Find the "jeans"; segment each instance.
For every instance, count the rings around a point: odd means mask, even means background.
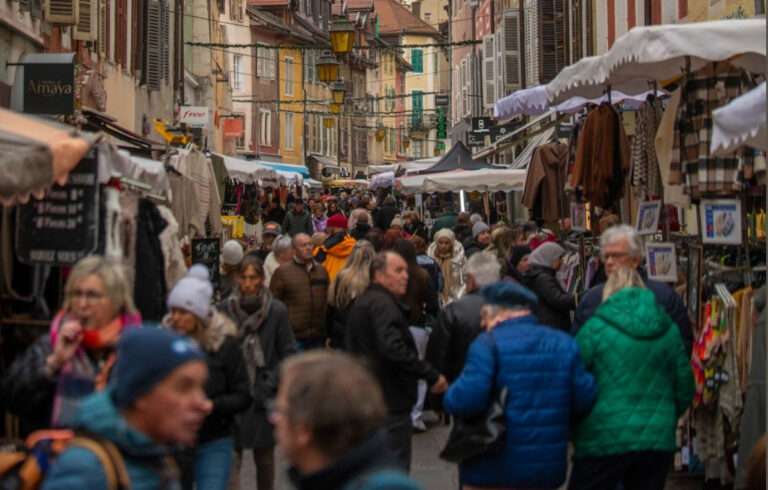
[[[388,436],[390,448],[396,457],[398,461],[400,468],[407,472],[410,472],[411,460],[411,450],[412,444],[411,439],[413,430],[410,412],[405,414],[391,415],[387,417],[384,428]]]
[[[424,359],[426,352],[430,332],[429,328],[418,326],[409,327],[410,332],[414,339],[418,354],[419,359]],[[413,407],[411,413],[411,419],[414,424],[422,420],[423,409],[428,387],[426,381],[419,379],[418,384],[417,402]]]
[[[190,490],[194,487],[199,490],[228,490],[234,443],[232,437],[225,437],[201,444],[192,451],[186,453],[183,457],[178,459],[182,472],[182,487],[186,490]]]
[[[673,461],[673,453],[661,451],[639,451],[601,457],[587,458],[575,458],[569,485],[569,490],[615,490],[622,484],[624,490],[664,490],[666,478]]]

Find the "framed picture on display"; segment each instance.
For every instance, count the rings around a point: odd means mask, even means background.
[[[646,267],[649,278],[655,280],[663,282],[673,283],[677,283],[677,261],[675,243],[657,243],[646,243]]]
[[[709,244],[740,245],[743,239],[742,230],[741,200],[736,199],[702,199],[699,205],[699,209],[702,226],[701,227],[702,243]]]
[[[647,235],[657,233],[661,209],[661,201],[644,201],[640,203],[637,214],[635,227],[638,233],[642,235]]]
[[[693,324],[693,330],[696,331],[700,324],[700,310],[701,286],[703,255],[703,247],[700,245],[688,245],[688,252],[687,289],[686,300],[689,316]]]
[[[585,232],[588,230],[587,219],[587,213],[586,204],[582,203],[576,203],[572,202],[570,206],[571,230],[581,232]]]

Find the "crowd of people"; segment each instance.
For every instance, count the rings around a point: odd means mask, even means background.
[[[599,242],[604,281],[578,298],[564,289],[557,275],[566,251],[554,235],[531,224],[486,223],[480,214],[456,213],[450,208],[428,225],[413,209],[402,209],[391,195],[378,204],[374,197],[358,193],[293,200],[286,212],[273,202],[263,212],[263,231],[250,249],[234,239],[223,245],[219,281],[213,285],[209,269],[194,264],[167,296],[168,312],[161,325],[142,324],[119,265],[94,256],[81,260],[68,275],[63,306],[52,322],[49,332],[19,355],[2,380],[5,408],[19,417],[24,433],[52,427],[69,427],[118,452],[106,463],[92,447],[73,443],[58,456],[44,477],[43,489],[111,489],[113,480],[125,475],[132,488],[237,489],[245,450],[253,455],[258,490],[273,490],[276,480],[275,446],[279,446],[290,466],[289,479],[296,489],[418,489],[410,477],[412,433],[426,430],[425,406],[459,420],[483,416],[502,390],[509,393],[503,404],[505,427],[501,446],[460,461],[459,476],[463,489],[554,489],[566,484],[572,489],[662,489],[672,465],[677,421],[692,402],[694,383],[689,361],[693,335],[685,306],[673,289],[641,275],[642,243],[632,227],[618,224],[603,231]]]

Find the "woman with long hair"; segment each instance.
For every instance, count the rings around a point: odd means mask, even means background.
[[[463,270],[466,260],[462,244],[456,240],[454,232],[446,227],[434,234],[434,240],[428,249],[428,255],[434,259],[439,265],[442,273],[443,285],[440,295],[441,304],[444,306],[457,299],[463,294],[464,286],[464,277]]]
[[[594,314],[579,331],[576,338],[586,369],[593,374],[599,388],[597,400],[590,413],[579,422],[573,434],[574,462],[569,488],[574,490],[585,489],[615,489],[622,483],[624,488],[663,490],[676,446],[676,428],[678,419],[688,408],[693,398],[695,388],[688,355],[678,328],[674,322],[657,303],[654,293],[647,289],[637,271],[627,266],[612,272],[603,290],[603,301]],[[597,485],[595,475],[601,475]]]
[[[371,243],[365,240],[360,240],[355,245],[346,263],[328,290],[328,319],[330,343],[332,347],[341,349],[345,347],[345,335],[347,314],[355,299],[361,295],[368,287],[370,282],[370,265],[377,252]]]

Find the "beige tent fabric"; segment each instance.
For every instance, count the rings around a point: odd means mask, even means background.
[[[664,190],[664,199],[665,203],[679,206],[686,207],[690,204],[690,199],[683,191],[683,185],[670,185],[670,171],[675,132],[674,127],[677,113],[681,98],[681,90],[679,89],[672,93],[665,110],[658,128],[655,139],[655,147]]]

